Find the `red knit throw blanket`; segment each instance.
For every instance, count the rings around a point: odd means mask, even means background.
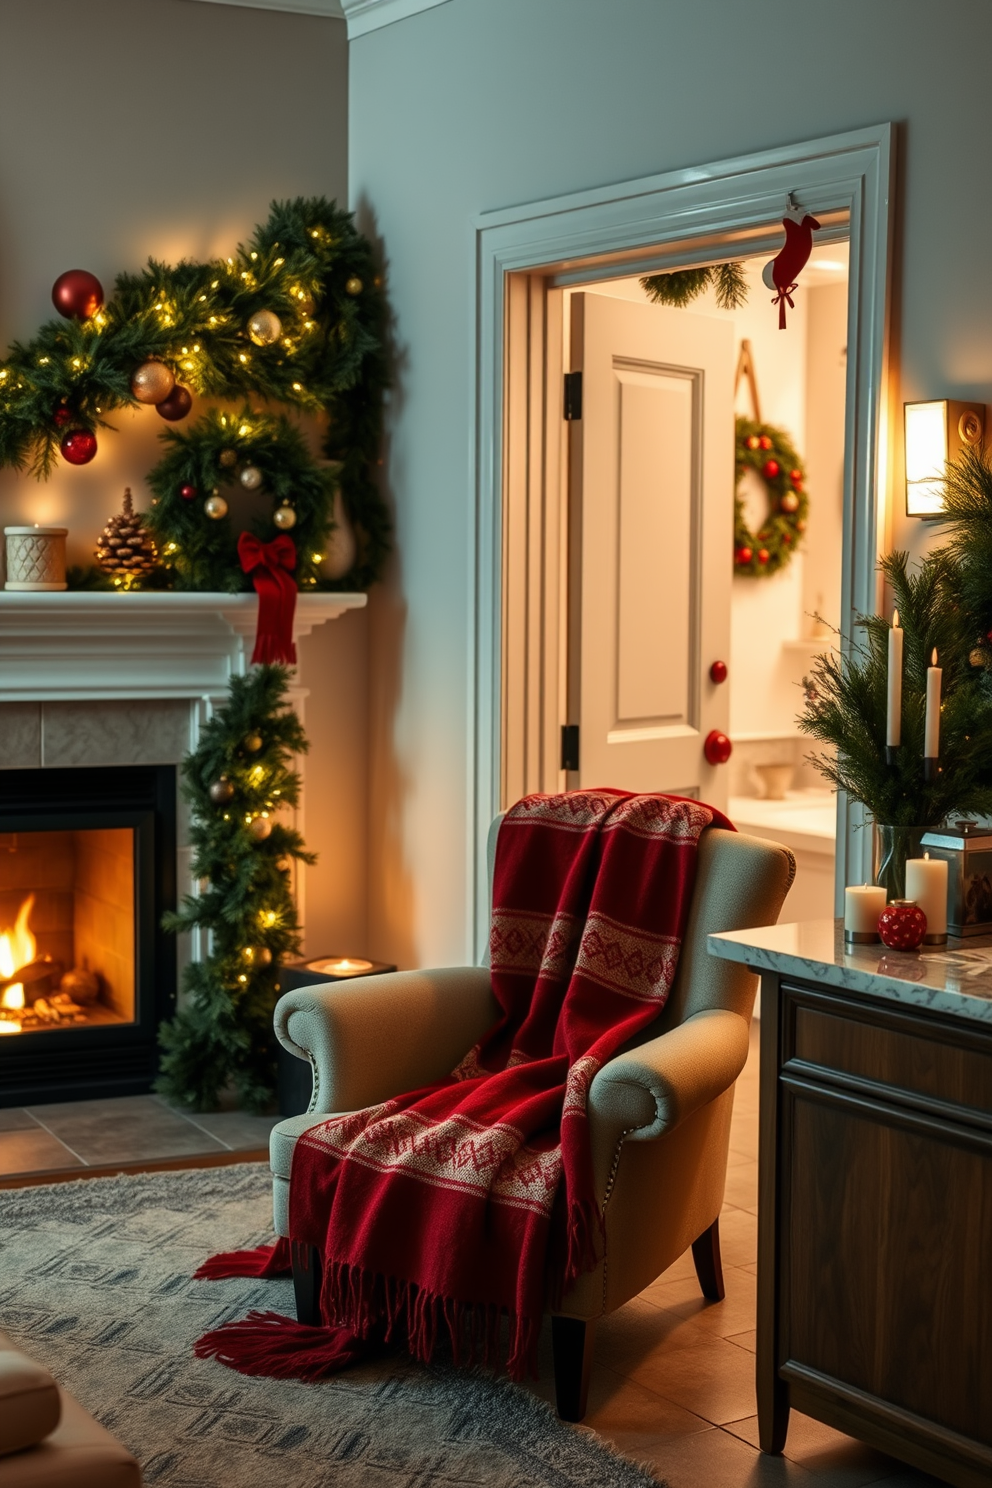
[[[600,1067],[661,1012],[672,986],[694,881],[697,841],[708,824],[730,825],[720,813],[691,800],[606,790],[530,796],[509,810],[498,836],[490,945],[492,988],[501,1011],[495,1024],[446,1080],[350,1115],[335,1117],[307,1131],[296,1143],[291,1174],[290,1230],[293,1241],[316,1247],[323,1260],[320,1329],[266,1312],[222,1327],[200,1338],[195,1351],[250,1374],[316,1378],[353,1361],[372,1338],[401,1339],[414,1357],[429,1360],[441,1331],[449,1336],[456,1360],[497,1355],[502,1319],[509,1319],[507,1370],[517,1379],[532,1365],[546,1297],[597,1264],[603,1222],[593,1180],[587,1113],[589,1086]],[[273,1275],[289,1269],[290,1244],[212,1257],[197,1276]]]

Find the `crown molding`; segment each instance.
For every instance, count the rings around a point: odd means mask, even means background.
[[[343,19],[344,13],[340,0],[197,0],[197,3],[211,3],[250,8],[270,10]]]
[[[448,2],[448,0],[342,0],[345,15],[347,20],[349,40],[382,28],[426,10]]]

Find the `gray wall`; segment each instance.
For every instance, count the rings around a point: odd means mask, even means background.
[[[468,599],[471,410],[467,392],[473,311],[472,214],[890,120],[904,124],[895,357],[896,397],[975,397],[992,400],[992,282],[987,271],[992,205],[980,168],[992,123],[987,67],[992,41],[992,9],[982,0],[799,0],[754,0],[740,7],[718,0],[456,0],[354,41],[351,48],[350,181],[353,203],[365,203],[386,244],[401,361],[390,469],[398,515],[399,553],[388,589],[375,597],[371,637],[373,688],[372,832],[373,940],[379,951],[408,963],[456,961],[468,953],[466,859],[469,742]]]
[[[177,0],[3,0],[0,21],[0,346],[31,335],[51,315],[50,286],[64,268],[89,267],[109,290],[119,270],[139,268],[150,254],[167,260],[226,252],[266,215],[271,198],[315,193],[347,199],[347,42],[342,21]],[[308,876],[308,941],[312,951],[365,949],[365,617],[351,615],[316,632],[302,646],[302,682],[312,690],[307,717],[311,736],[309,842],[323,860]],[[47,485],[6,471],[0,477],[1,522],[58,521],[70,528],[70,561],[89,562],[96,535],[130,483],[139,502],[148,500],[143,475],[159,457],[156,437],[164,425],[152,409],[114,417],[120,433],[100,435],[100,453],[91,465],[77,471],[63,465]]]

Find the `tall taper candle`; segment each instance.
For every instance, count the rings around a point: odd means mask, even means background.
[[[888,639],[887,707],[886,738],[887,748],[892,749],[899,747],[901,740],[901,727],[904,633],[899,623],[899,612],[895,609]]]
[[[925,778],[935,778],[937,771],[937,761],[939,754],[941,689],[942,669],[937,666],[937,652],[935,648],[932,653],[932,664],[927,670],[924,756]]]

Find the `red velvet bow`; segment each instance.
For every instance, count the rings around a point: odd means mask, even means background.
[[[250,574],[260,599],[254,651],[251,659],[253,664],[287,663],[295,665],[297,659],[293,636],[293,626],[297,589],[292,573],[296,565],[296,548],[291,538],[283,532],[267,544],[251,533],[243,531],[238,540],[238,553],[243,571]]]

